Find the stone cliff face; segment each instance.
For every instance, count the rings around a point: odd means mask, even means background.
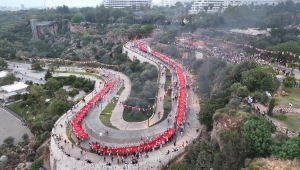
[[[58,27],[57,24],[52,24],[54,25],[43,26],[39,26],[37,27],[37,31],[38,37],[44,36],[46,37],[50,35],[54,35],[57,34]]]
[[[226,130],[236,126],[242,119],[238,117],[232,117],[226,114],[222,113],[215,113],[213,117],[214,122],[213,127],[213,129],[211,133],[211,138],[215,140],[219,143],[221,149],[222,149],[222,145],[220,141],[219,134],[220,131],[222,130]]]
[[[112,32],[107,33],[105,36],[104,35],[101,39],[102,43],[105,44],[113,42],[113,43],[117,43],[119,42],[124,43],[128,41],[128,36],[126,35],[124,35]]]
[[[93,33],[97,33],[97,31],[96,26],[92,25],[88,25],[76,24],[70,23],[69,22],[68,27],[72,33],[79,34],[86,34],[88,30],[89,29],[91,29],[95,32]]]

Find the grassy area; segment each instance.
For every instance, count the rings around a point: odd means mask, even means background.
[[[163,105],[164,109],[165,112],[170,112],[172,108],[172,101],[171,94],[170,93],[172,92],[168,92],[168,93],[164,98],[164,107]]]
[[[168,116],[172,108],[172,102],[171,93],[169,92],[164,98],[164,113],[162,119],[155,123],[156,124],[150,125],[153,126],[160,123],[165,120]]]
[[[66,128],[66,131],[67,137],[71,143],[76,144],[76,143],[71,136],[69,132],[70,132],[69,127],[70,129],[70,122],[69,122]]]
[[[122,86],[116,94],[116,95],[120,95],[124,89],[125,88],[123,83]]]
[[[294,108],[300,108],[300,88],[283,88],[283,92],[284,91],[288,93],[290,94],[288,96],[284,96],[278,95],[278,102],[280,105],[284,105],[284,106],[288,107],[289,102],[291,102],[292,103]]]
[[[286,88],[283,86],[282,90],[290,94],[287,96],[280,96],[282,95],[278,94],[278,99],[276,103],[277,103],[281,106],[289,107],[289,105],[290,101],[293,105],[293,108],[300,108],[300,89],[298,88]],[[278,115],[275,115],[274,118],[285,124],[290,130],[299,131],[300,131],[300,123],[299,125],[300,119],[300,115],[291,115],[282,114]]]
[[[55,72],[60,73],[65,73],[74,74],[78,74],[92,76],[98,78],[103,81],[104,81],[104,78],[95,74],[86,72],[77,72],[67,71],[63,71],[55,70]]]
[[[115,104],[111,103],[109,103],[101,113],[100,115],[100,119],[102,123],[106,126],[111,128],[118,129],[118,128],[112,125],[110,120],[111,116],[111,114],[114,108],[115,108]],[[116,97],[114,97],[113,100],[115,102],[117,102],[118,101]]]
[[[8,108],[20,116],[26,119],[26,120],[30,119],[34,116],[33,113],[36,113],[37,117],[36,116],[36,121],[39,117],[39,115],[42,115],[40,111],[43,110],[44,110],[48,107],[45,105],[41,105],[43,106],[35,104],[29,106],[21,107],[21,105],[22,101],[8,105],[7,106]],[[28,111],[28,115],[27,113]]]
[[[283,120],[280,120],[280,122],[284,123],[290,130],[299,131],[300,131],[300,123],[299,125],[300,119],[300,115],[290,115],[285,117],[287,118]]]
[[[163,88],[167,89],[169,86],[171,82],[171,74],[169,69],[168,68],[166,72],[166,76],[165,87]]]

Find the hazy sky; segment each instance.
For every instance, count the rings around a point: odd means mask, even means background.
[[[0,6],[8,6],[17,7],[21,7],[21,4],[24,4],[25,7],[38,6],[44,6],[45,2],[46,4],[50,4],[54,2],[56,5],[57,6],[67,5],[67,6],[71,7],[75,6],[79,7],[88,6],[93,6],[100,5],[102,2],[102,0],[0,0]]]

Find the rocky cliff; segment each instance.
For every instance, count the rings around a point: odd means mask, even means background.
[[[98,30],[97,31],[96,25],[92,24],[78,24],[70,23],[69,22],[68,27],[70,30],[70,32],[77,34],[86,34],[90,28],[91,31],[92,30],[94,34],[96,34]]]
[[[227,114],[218,112],[214,114],[213,119],[214,120],[213,129],[211,132],[211,138],[215,140],[219,143],[221,150],[222,148],[222,144],[220,143],[219,132],[222,130],[226,130],[234,127],[237,126],[238,123],[242,121],[242,119],[238,117],[232,117]],[[235,112],[235,110],[233,109],[230,111]]]

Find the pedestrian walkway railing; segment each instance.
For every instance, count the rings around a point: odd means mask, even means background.
[[[21,121],[24,119],[18,115],[7,107],[3,105],[5,104],[1,103],[0,104],[1,109],[2,108],[10,114],[16,118]]]

